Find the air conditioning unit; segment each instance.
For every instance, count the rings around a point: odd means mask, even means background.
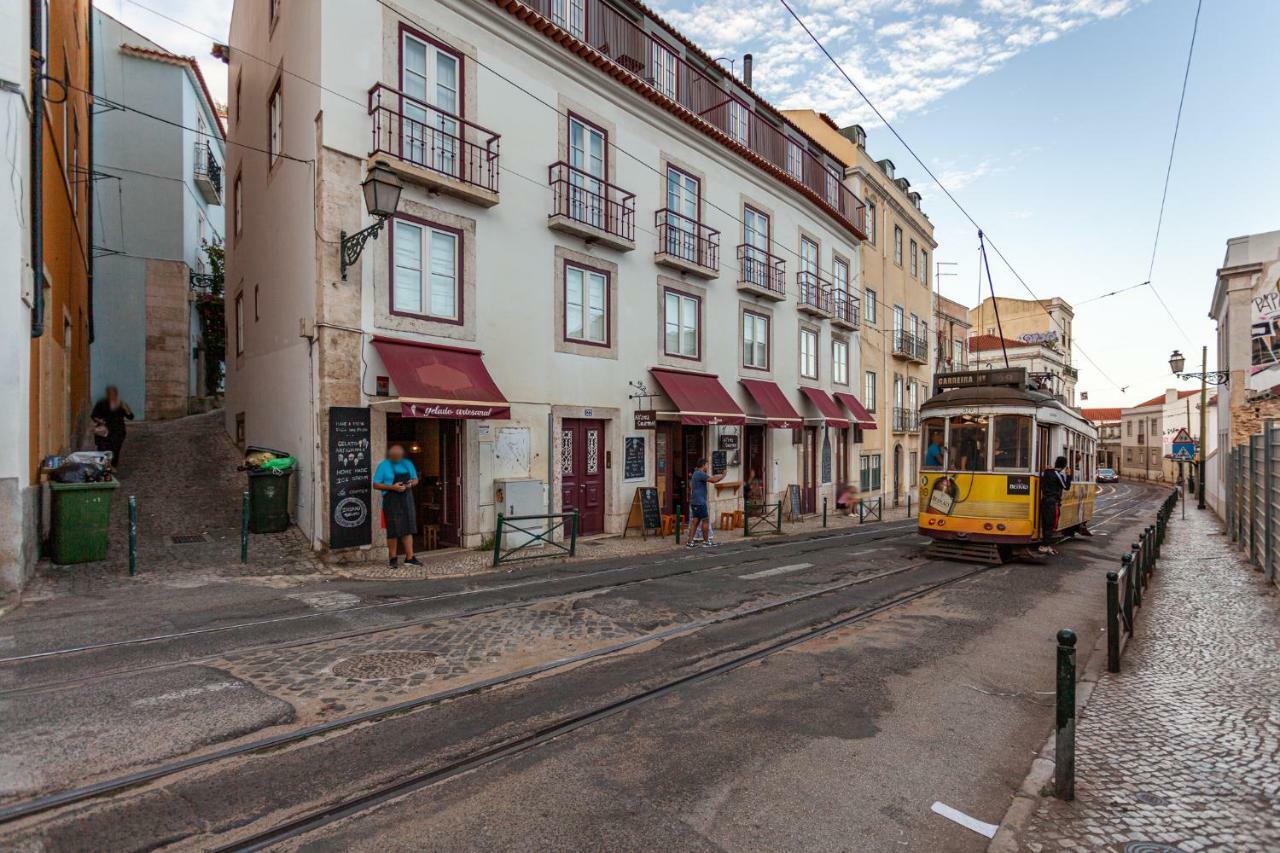
[[[526,479],[495,480],[495,507],[504,517],[541,516],[545,514],[545,489],[542,480]],[[503,527],[503,548],[512,548],[528,543],[538,534],[544,533],[547,528],[547,519],[513,522],[520,530]],[[542,543],[535,543],[534,547],[539,547]]]

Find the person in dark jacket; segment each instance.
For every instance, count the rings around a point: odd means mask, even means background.
[[[1057,553],[1048,544],[1056,529],[1063,497],[1071,488],[1073,477],[1065,456],[1060,456],[1055,460],[1054,467],[1043,471],[1040,478],[1041,533],[1042,539],[1041,551],[1047,553]]]
[[[120,468],[122,447],[126,434],[126,420],[134,420],[134,414],[128,404],[121,400],[117,386],[111,385],[106,387],[104,398],[96,403],[91,413],[95,446],[98,451],[110,451],[112,455],[112,465],[116,470]]]
[[[373,489],[382,492],[382,511],[388,550],[388,563],[391,568],[396,568],[398,562],[397,545],[405,552],[405,566],[422,566],[413,553],[413,538],[418,532],[416,505],[411,491],[419,482],[418,472],[412,461],[406,458],[403,445],[393,443],[388,449],[386,458],[376,468],[372,485]]]

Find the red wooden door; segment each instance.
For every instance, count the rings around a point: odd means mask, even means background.
[[[805,514],[812,514],[816,512],[817,500],[817,463],[819,447],[818,440],[818,429],[814,427],[805,427],[804,431],[802,449],[802,468],[801,511]]]
[[[460,545],[460,533],[462,525],[463,466],[462,461],[462,429],[465,422],[457,420],[440,420],[441,490],[442,497],[439,520],[440,529],[439,534],[441,544]]]
[[[585,535],[601,533],[604,529],[604,458],[605,448],[603,422],[596,420],[566,419],[562,422],[561,437],[561,471],[562,511],[569,512],[576,509],[579,514],[579,533]]]

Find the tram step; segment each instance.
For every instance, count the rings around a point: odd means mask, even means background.
[[[933,541],[926,550],[925,555],[929,557],[967,562],[980,563],[986,565],[998,564],[1002,562],[997,545],[992,543],[981,543],[950,541]]]

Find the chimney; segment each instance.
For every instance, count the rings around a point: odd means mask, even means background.
[[[751,53],[746,53],[743,59],[743,83],[748,89],[752,88],[752,74],[753,58]]]
[[[1177,402],[1179,398],[1178,395],[1179,393],[1177,389],[1173,388],[1166,389],[1165,402],[1167,404],[1173,404]]]

